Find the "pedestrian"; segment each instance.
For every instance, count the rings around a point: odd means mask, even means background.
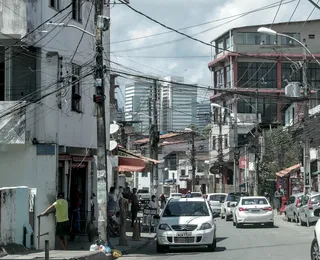
[[[163,209],[166,204],[166,199],[165,194],[161,194],[160,199],[161,209]]]
[[[70,225],[68,215],[68,202],[64,199],[64,195],[63,193],[59,193],[57,197],[57,200],[42,213],[41,212],[40,216],[48,216],[55,208],[56,220],[56,229],[55,234],[61,245],[64,250],[67,250],[67,241],[66,236],[69,235],[70,231]]]
[[[279,214],[281,214],[280,209],[281,211],[282,201],[283,194],[280,188],[279,186],[274,195],[275,208],[276,207],[278,215]]]
[[[114,187],[110,187],[109,194],[108,192],[108,197],[107,206],[108,216],[111,217],[114,215],[115,215],[117,206],[117,200],[116,196],[115,189]]]
[[[131,198],[131,219],[132,221],[131,226],[134,227],[134,223],[137,217],[137,216],[139,209],[139,202],[137,194],[137,189],[135,188],[133,188]]]
[[[156,197],[157,196],[153,195],[152,194],[151,199],[149,203],[149,208],[156,209],[157,208]]]
[[[186,198],[192,198],[192,195],[190,190],[189,189],[185,197]]]

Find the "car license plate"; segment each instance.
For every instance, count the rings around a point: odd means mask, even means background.
[[[192,235],[192,232],[178,232],[177,235],[177,237],[188,237]]]
[[[250,211],[256,213],[259,212],[261,211],[259,209],[254,209]]]

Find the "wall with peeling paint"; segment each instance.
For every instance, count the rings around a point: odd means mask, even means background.
[[[21,152],[10,152],[0,153],[1,176],[1,187],[26,186],[30,188],[37,188],[37,191],[35,201],[35,217],[42,212],[55,201],[56,195],[56,156],[42,155],[37,155],[36,146],[32,145],[26,145],[25,150]],[[50,216],[41,218],[41,234],[49,232],[49,235],[41,237],[41,244],[40,248],[44,248],[44,240],[49,239],[49,244],[51,249],[54,249],[55,241],[54,230],[55,232],[55,217],[52,213]],[[25,220],[29,224],[29,191],[27,191],[24,200],[16,200],[18,206],[25,209],[27,216]],[[34,233],[37,234],[38,230],[37,220],[35,218],[35,228]],[[6,219],[6,215],[2,215],[1,222]],[[36,236],[33,244],[37,245]]]
[[[19,244],[23,244],[23,229],[25,224],[29,222],[29,201],[28,197],[29,195],[29,191],[28,187],[12,187],[8,188],[0,188],[1,196],[1,215],[0,238],[0,244],[8,244],[12,243]]]

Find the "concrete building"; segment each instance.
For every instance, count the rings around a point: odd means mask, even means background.
[[[185,129],[191,124],[197,124],[197,88],[195,87],[186,86],[172,83],[164,83],[161,85],[160,106],[160,131],[164,133],[170,131],[180,131]],[[173,77],[169,76],[164,78],[165,80],[173,82],[181,83],[185,82],[184,81],[183,77]]]
[[[152,83],[147,82],[139,80],[125,86],[125,121],[140,121],[140,123],[133,124],[135,129],[137,131],[145,132],[147,135],[148,133],[150,122],[149,124],[150,119],[149,114],[150,98],[152,98]]]
[[[211,110],[210,101],[202,101],[197,104],[197,128],[198,126],[199,130],[203,130],[208,124],[211,124]]]
[[[266,127],[271,127],[284,124],[284,108],[288,102],[282,98],[288,81],[301,81],[301,61],[303,57],[302,47],[286,37],[264,35],[257,32],[260,26],[269,27],[269,25],[257,25],[230,29],[214,40],[216,46],[213,50],[214,55],[213,59],[208,65],[212,76],[215,88],[230,89],[236,89],[239,94],[235,101],[233,93],[217,92],[211,98],[211,103],[216,103],[233,111],[237,108],[238,112],[238,146],[248,145],[248,150],[253,152],[251,143],[252,137],[250,132],[259,121],[259,129]],[[320,33],[320,20],[307,21],[273,24],[272,29],[278,32],[282,32],[301,41],[305,39],[309,49],[316,57],[320,56],[320,47],[315,37]],[[225,183],[233,185],[233,161],[235,149],[232,113],[225,109],[222,125],[224,163],[223,168]],[[213,112],[214,123],[210,140],[212,164],[217,163],[217,150],[219,130],[218,123],[220,108],[215,108]],[[317,74],[318,66],[308,54],[308,83],[316,89],[319,85]],[[258,119],[256,115],[256,97],[258,101]],[[230,176],[230,183],[225,179]],[[218,170],[218,164],[214,167]]]
[[[81,224],[81,230],[85,230],[87,212],[91,210],[90,198],[93,192],[97,194],[96,185],[97,181],[94,159],[96,147],[96,127],[95,106],[92,99],[95,92],[92,67],[95,62],[95,41],[93,37],[73,28],[48,27],[43,23],[52,16],[52,22],[63,22],[83,28],[88,19],[87,31],[94,33],[94,7],[91,2],[79,1],[29,1],[19,0],[15,1],[3,0],[0,5],[0,82],[0,183],[2,187],[23,186],[36,189],[35,209],[34,216],[38,215],[54,202],[57,192],[64,192],[66,198],[70,199],[78,186],[80,195]],[[49,239],[50,248],[55,248],[55,222],[53,218],[43,218],[41,224],[41,233],[50,232],[41,238],[40,248],[44,248],[44,241]],[[104,33],[104,51],[109,54],[109,32]],[[83,39],[75,53],[75,48],[83,35]],[[37,234],[38,226],[34,225],[33,234]],[[106,5],[105,14],[109,17],[109,10]]]

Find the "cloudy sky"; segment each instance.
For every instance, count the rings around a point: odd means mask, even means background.
[[[111,60],[121,65],[112,64],[113,69],[118,69],[157,76],[183,76],[186,82],[206,85],[210,85],[210,74],[207,66],[210,60],[211,47],[194,41],[169,30],[142,16],[122,4],[114,4],[111,10],[112,25],[111,34]],[[308,0],[222,0],[130,0],[130,5],[136,9],[162,23],[208,43],[225,31],[234,27],[268,23],[272,23],[275,17],[275,22],[288,22],[298,4],[291,21],[320,19],[320,10],[315,8]],[[118,93],[119,100],[123,105],[124,85],[131,80],[118,79],[117,83],[122,86]],[[244,13],[267,6],[274,4],[275,7],[244,15]],[[280,1],[282,3],[276,17],[276,15]],[[314,0],[320,4],[320,0]],[[188,29],[182,28],[193,26]]]

